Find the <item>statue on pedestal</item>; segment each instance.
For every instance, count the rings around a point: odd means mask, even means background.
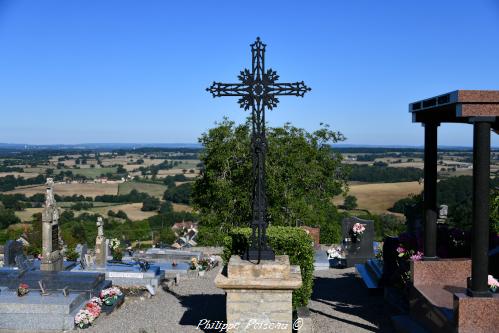
[[[54,196],[53,191],[54,182],[52,178],[47,178],[45,200],[45,207],[42,213],[42,260],[40,269],[47,271],[59,271],[63,270],[63,256],[61,252],[63,243],[60,237],[59,224],[58,226],[59,212]]]

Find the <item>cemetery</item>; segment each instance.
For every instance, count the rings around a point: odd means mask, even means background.
[[[287,123],[282,127],[270,127],[270,111],[280,116],[277,107],[307,103],[313,93],[327,90],[330,106],[339,107],[329,86],[322,87],[317,75],[311,80],[284,81],[269,65],[267,55],[268,45],[258,36],[249,46],[249,66],[238,73],[236,82],[214,81],[201,93],[214,98],[214,108],[234,100],[247,118],[241,124],[225,119],[202,134],[195,154],[183,146],[156,151],[150,146],[130,148],[133,155],[117,146],[108,152],[96,142],[92,157],[80,146],[69,148],[59,155],[29,153],[8,152],[0,157],[4,172],[24,172],[19,163],[21,153],[28,157],[24,168],[33,172],[41,158],[58,169],[43,169],[34,181],[12,176],[0,184],[7,191],[0,191],[1,219],[7,220],[4,234],[10,237],[0,247],[0,332],[123,332],[332,333],[336,332],[469,333],[499,333],[499,188],[496,182],[494,135],[499,133],[499,90],[456,90],[418,100],[392,95],[393,102],[403,98],[404,107],[399,110],[413,126],[422,125],[422,151],[407,147],[410,158],[403,162],[399,153],[381,146],[383,157],[354,152],[347,160],[362,163],[356,167],[359,178],[381,177],[388,165],[422,163],[422,167],[386,176],[383,181],[411,186],[423,190],[393,203],[389,214],[375,214],[357,205],[357,197],[347,196],[350,186],[369,183],[348,178],[349,168],[334,146],[345,138],[324,124],[314,133]],[[449,124],[467,125],[472,131],[472,149],[449,164],[439,144],[439,128]],[[468,196],[452,192],[455,200],[442,199],[443,166],[459,165],[471,182]],[[56,192],[67,185],[102,184],[115,184],[116,194],[64,196]],[[359,90],[348,97],[348,104],[370,108],[378,102],[372,92]],[[72,184],[65,164],[72,160],[77,171],[89,158],[94,181],[80,175]],[[372,109],[372,119],[353,119],[368,133],[385,116]],[[125,106],[121,117],[137,122],[137,135],[146,135],[137,111],[129,113]],[[135,220],[117,206],[135,205],[143,218]],[[291,76],[310,73],[289,56]],[[37,210],[31,220],[20,220],[13,211]],[[207,66],[228,75],[222,58]],[[406,81],[409,96],[418,96],[417,84]],[[359,66],[365,77],[371,75],[381,82],[380,74]],[[429,91],[438,90],[442,84],[424,80]],[[230,43],[221,50],[238,59]],[[198,58],[184,51],[185,43],[175,49],[187,57]],[[167,67],[154,70],[171,75],[176,68]],[[191,79],[199,85],[198,78],[188,74],[176,81]],[[111,156],[103,168],[101,156]],[[181,170],[182,159],[192,168]],[[295,52],[302,58],[302,47],[298,45]],[[305,107],[318,107],[317,99]],[[466,200],[471,201],[467,221]],[[205,122],[192,116],[191,123]],[[103,122],[89,117],[87,123]],[[43,186],[44,194],[32,192]],[[223,52],[211,45],[210,52]],[[274,52],[283,55],[278,44]],[[124,164],[112,164],[115,157]],[[199,69],[196,60],[189,65]],[[283,44],[292,40],[282,36]],[[36,252],[36,240],[42,245]]]

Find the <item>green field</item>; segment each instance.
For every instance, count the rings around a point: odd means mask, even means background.
[[[181,163],[175,168],[184,169],[195,169],[197,164],[201,162],[199,161],[201,160],[195,159],[191,160],[173,160]]]
[[[73,172],[73,174],[78,175],[84,176],[91,179],[94,179],[98,177],[102,174],[112,173],[112,174],[116,173],[117,169],[116,167],[105,167],[103,168],[93,168],[73,169],[63,169],[65,170],[69,170]]]
[[[118,189],[118,195],[130,193],[134,189],[140,192],[144,192],[156,197],[161,198],[167,188],[165,185],[150,183],[130,182],[120,183]]]

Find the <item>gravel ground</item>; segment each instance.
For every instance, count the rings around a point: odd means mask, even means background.
[[[197,328],[199,321],[204,318],[223,321],[225,317],[225,297],[223,291],[215,287],[213,281],[218,272],[218,268],[208,272],[204,277],[190,278],[180,281],[179,285],[161,290],[152,298],[128,297],[122,306],[110,315],[99,318],[91,328],[84,331],[90,333],[112,332],[129,333],[138,333],[201,332]],[[393,332],[389,321],[389,317],[384,309],[382,296],[369,296],[360,279],[355,276],[354,269],[315,271],[314,291],[309,307],[316,332],[335,333],[364,332]]]
[[[159,289],[156,295],[148,299],[144,297],[128,297],[123,305],[108,316],[103,316],[97,319],[91,328],[81,331],[91,333],[117,332],[122,333],[140,333],[201,332],[197,328],[199,321],[205,318],[222,321],[225,319],[225,298],[223,290],[216,288],[213,281],[219,269],[218,267],[206,273],[204,277],[186,278],[180,281],[178,285],[170,288]]]
[[[332,269],[314,272],[315,279],[312,298],[309,304],[309,308],[316,332],[346,333],[361,332],[394,332],[390,322],[390,317],[388,312],[385,308],[382,295],[369,295],[360,277],[356,276],[354,267],[345,269]]]

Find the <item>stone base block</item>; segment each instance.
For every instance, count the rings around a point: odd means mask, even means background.
[[[216,286],[226,291],[227,317],[228,332],[292,332],[292,291],[301,287],[302,283],[300,270],[298,266],[290,266],[288,256],[276,256],[276,261],[269,261],[263,260],[258,264],[243,260],[238,256],[232,256],[226,269],[221,271],[215,280]]]
[[[499,294],[493,294],[493,297],[470,297],[463,293],[456,293],[454,296],[454,302],[455,322],[458,333],[480,333],[497,332],[499,329]]]

